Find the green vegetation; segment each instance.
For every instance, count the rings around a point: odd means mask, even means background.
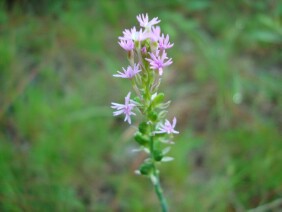
[[[111,78],[118,68],[126,64],[122,50],[117,43],[123,29],[138,23],[135,18],[138,13],[148,12],[150,17],[158,16],[162,21],[161,25],[164,32],[170,34],[175,47],[169,52],[175,63],[166,71],[161,90],[165,91],[167,100],[174,100],[170,110],[179,119],[177,129],[181,132],[172,151],[175,160],[160,167],[163,187],[172,211],[243,211],[269,203],[282,197],[282,118],[282,5],[278,0],[266,1],[262,0],[254,1],[241,0],[221,1],[195,0],[131,1],[82,1],[44,0],[41,5],[34,1],[0,1],[0,211],[159,211],[158,202],[148,180],[134,175],[144,156],[130,151],[136,146],[132,137],[135,129],[124,124],[122,119],[113,118],[109,102],[124,98],[131,85]]]

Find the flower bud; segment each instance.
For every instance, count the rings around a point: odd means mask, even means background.
[[[149,129],[149,125],[145,122],[143,122],[139,124],[139,130],[142,134],[146,134],[147,133]]]
[[[150,175],[150,173],[151,173],[153,169],[153,165],[150,163],[145,163],[141,165],[139,169],[141,174],[144,175]]]
[[[152,104],[156,105],[162,103],[164,99],[164,94],[163,93],[159,93],[152,101]]]
[[[150,111],[152,112],[149,112],[148,116],[151,121],[156,121],[158,117],[158,114],[154,111]]]
[[[135,141],[141,145],[145,146],[145,145],[149,143],[149,139],[148,136],[144,135],[140,132],[136,132],[134,136]]]
[[[133,66],[134,64],[134,51],[132,50],[130,51],[128,51],[128,55],[127,55],[130,65]]]
[[[161,161],[163,157],[163,155],[161,151],[159,150],[155,150],[153,153],[154,159],[157,161]]]
[[[152,52],[156,52],[158,48],[158,43],[156,42],[152,42],[151,41],[150,46]]]

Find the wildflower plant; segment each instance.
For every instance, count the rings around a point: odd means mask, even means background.
[[[127,53],[129,64],[128,68],[122,68],[123,71],[119,71],[112,76],[122,78],[122,80],[130,80],[135,94],[133,98],[130,91],[126,96],[124,104],[112,103],[112,108],[116,110],[113,112],[113,116],[124,115],[124,120],[130,124],[132,123],[131,116],[136,116],[136,114],[140,114],[139,126],[137,131],[134,136],[135,140],[140,146],[139,151],[145,151],[148,156],[140,166],[136,173],[141,175],[148,176],[151,180],[154,186],[157,195],[161,204],[163,211],[167,211],[167,205],[160,183],[158,165],[162,162],[167,162],[174,159],[166,155],[170,150],[170,145],[173,144],[173,134],[178,134],[179,132],[175,130],[177,119],[173,118],[172,122],[166,119],[167,109],[170,102],[164,102],[164,94],[158,92],[161,81],[163,76],[164,68],[172,64],[172,59],[167,56],[166,50],[174,46],[169,40],[169,35],[161,34],[161,29],[157,25],[161,21],[156,17],[149,21],[148,15],[141,14],[136,17],[141,27],[138,31],[135,27],[123,30],[123,36],[119,37],[119,44]]]

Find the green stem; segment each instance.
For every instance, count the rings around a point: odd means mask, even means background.
[[[154,165],[154,173],[151,177],[152,182],[154,186],[155,192],[157,195],[161,205],[162,211],[163,212],[168,212],[168,209],[166,200],[164,196],[162,188],[160,182],[158,174],[156,169]]]
[[[150,146],[151,158],[153,162],[153,171],[151,176],[151,180],[153,184],[155,191],[156,194],[158,198],[161,205],[162,211],[163,212],[168,212],[168,209],[166,200],[164,196],[162,187],[161,186],[158,171],[156,167],[156,166],[153,154],[154,150],[154,140],[152,135],[151,137],[151,142]]]

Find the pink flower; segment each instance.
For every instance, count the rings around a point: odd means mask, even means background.
[[[129,51],[133,50],[134,48],[134,42],[131,40],[121,40],[119,43],[119,44],[124,50]]]
[[[165,124],[160,124],[159,127],[158,131],[155,131],[155,133],[165,133],[170,134],[174,133],[175,134],[179,134],[179,132],[175,130],[174,129],[176,125],[177,120],[176,119],[174,116],[173,122],[172,124],[167,120],[166,119]]]
[[[174,45],[172,42],[172,45],[169,41],[169,35],[168,35],[165,37],[163,33],[162,35],[159,39],[159,46],[158,46],[160,50],[164,50],[170,48]]]
[[[160,23],[160,20],[158,20],[158,17],[153,18],[150,22],[149,19],[147,12],[146,15],[142,14],[140,14],[137,16],[137,20],[139,21],[141,27],[148,28],[150,29],[153,25]]]
[[[152,29],[150,35],[151,40],[155,42],[159,40],[161,31],[159,26],[155,26],[157,27],[152,27]]]
[[[148,35],[147,33],[142,31],[142,29],[141,29],[138,31],[137,32],[135,27],[133,27],[133,28],[129,30],[127,29],[126,28],[123,32],[123,37],[119,37],[120,40],[127,40],[138,41],[142,41],[146,39],[147,39]]]
[[[125,98],[125,104],[112,103],[112,106],[110,106],[114,109],[116,109],[117,110],[113,112],[113,115],[116,116],[123,114],[125,114],[125,118],[124,121],[128,121],[129,124],[131,124],[131,115],[137,115],[131,110],[136,106],[135,104],[130,98],[131,93],[129,92],[127,96]]]
[[[166,52],[162,52],[162,55],[159,55],[160,51],[158,50],[157,49],[156,54],[150,53],[151,59],[146,58],[146,59],[150,64],[150,68],[152,69],[156,69],[158,70],[160,75],[162,75],[163,71],[163,68],[172,64],[172,59],[167,57],[167,56]],[[166,61],[164,60],[169,59]]]
[[[123,73],[119,71],[118,70],[118,74],[113,75],[114,77],[127,78],[132,78],[141,71],[139,68],[139,64],[136,65],[135,63],[133,68],[130,66],[127,67],[127,69],[121,68],[123,69]]]

